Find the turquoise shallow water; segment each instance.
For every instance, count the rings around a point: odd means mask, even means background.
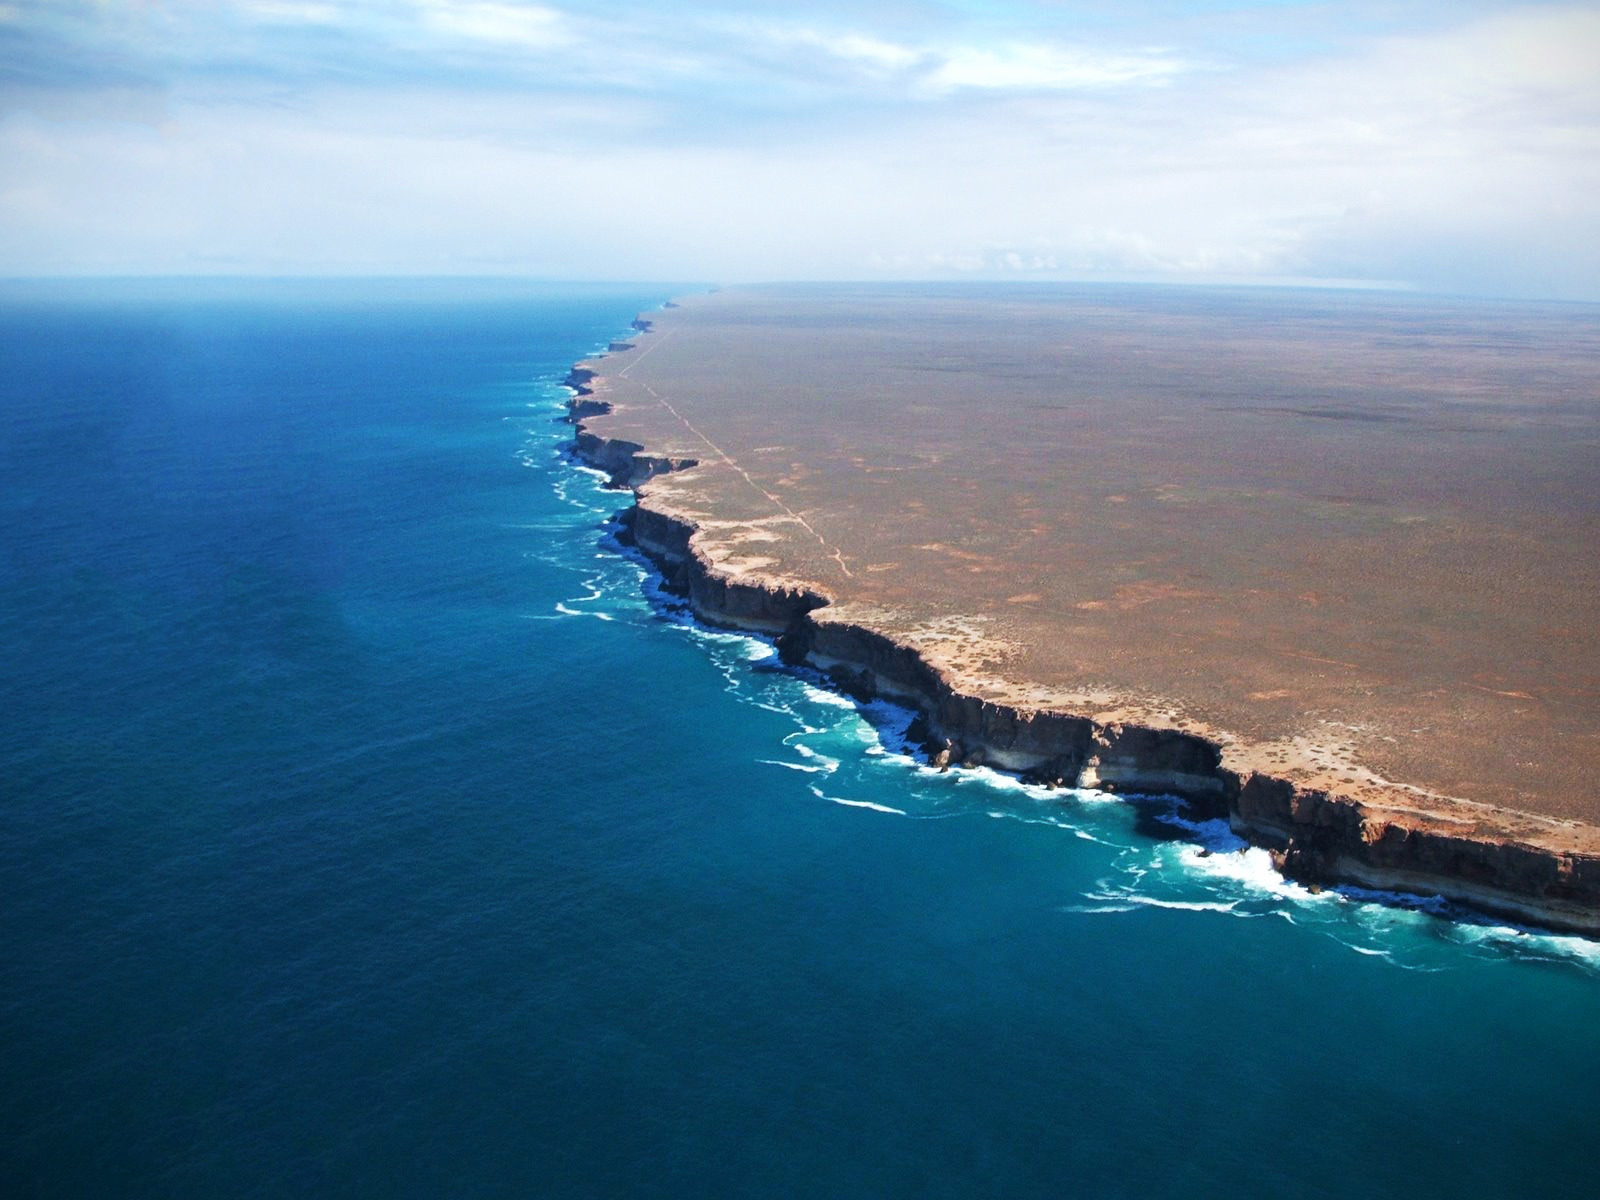
[[[1034,792],[994,775],[931,773],[895,752],[895,712],[863,713],[777,668],[764,644],[687,625],[605,535],[620,498],[562,460],[561,375],[667,294],[662,289],[513,284],[7,285],[0,308],[0,634],[0,915],[1,1173],[5,1196],[343,1195],[674,1196],[1425,1196],[1591,1194],[1590,1138],[1600,1114],[1600,959],[1592,945],[1295,891],[1213,832],[1214,855],[1162,836],[1161,808]]]

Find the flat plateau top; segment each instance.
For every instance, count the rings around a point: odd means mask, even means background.
[[[1002,700],[1206,732],[1227,744],[1231,762],[1356,795],[1412,797],[1423,812],[1445,797],[1600,825],[1600,307],[1495,304],[1339,293],[1100,287],[892,287],[747,288],[691,297],[659,314],[635,347],[595,363],[597,395],[616,407],[588,428],[702,465],[648,483],[646,503],[699,521],[703,549],[726,569],[808,584],[835,598],[827,614],[868,624],[918,646],[964,690]]]

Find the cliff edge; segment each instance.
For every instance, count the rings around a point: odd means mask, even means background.
[[[613,359],[579,363],[568,378],[575,455],[634,496],[623,522],[632,541],[706,623],[773,636],[786,663],[814,666],[850,695],[891,698],[920,712],[916,733],[935,765],[992,765],[1043,785],[1179,796],[1199,819],[1224,818],[1239,836],[1268,850],[1284,876],[1311,885],[1340,885],[1445,897],[1489,914],[1562,931],[1600,936],[1600,829],[1582,820],[1532,813],[1389,780],[1349,758],[1329,758],[1323,746],[1286,751],[1287,740],[1242,735],[1176,710],[1164,721],[1161,705],[1086,685],[1079,695],[1059,688],[1034,690],[995,677],[980,646],[983,631],[948,613],[948,627],[925,623],[913,631],[889,608],[874,605],[841,551],[681,411],[682,396],[669,397],[647,382],[629,381],[630,406],[662,406],[672,420],[636,438],[614,417],[619,386],[652,348],[651,321],[640,319],[636,341],[612,346]],[[703,471],[741,477],[738,503],[691,485]],[[794,540],[786,554],[774,527]]]

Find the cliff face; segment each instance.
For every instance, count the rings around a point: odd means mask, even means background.
[[[845,690],[862,697],[887,696],[918,709],[926,717],[930,755],[958,765],[979,763],[1022,774],[1037,782],[1115,791],[1172,793],[1200,803],[1225,793],[1230,782],[1220,770],[1220,753],[1214,744],[1179,731],[1100,723],[1083,716],[1042,709],[1025,709],[960,693],[913,649],[863,626],[825,620],[803,620],[788,631],[785,648],[790,660],[824,668]]]
[[[1496,914],[1569,931],[1600,935],[1600,858],[1588,854],[1566,853],[1472,830],[1452,831],[1420,815],[1376,811],[1345,798],[1258,773],[1247,777],[1230,807],[1230,823],[1241,836],[1272,849],[1275,862],[1287,877],[1309,883],[1330,884],[1351,883],[1372,888],[1441,895]]]
[[[827,604],[824,597],[803,589],[739,579],[712,566],[693,546],[694,527],[677,517],[637,504],[625,516],[625,529],[633,544],[652,561],[662,573],[668,588],[688,598],[694,611],[703,619],[722,626],[780,636],[799,626],[806,614]]]
[[[610,486],[618,488],[637,487],[653,476],[670,471],[687,469],[697,465],[697,460],[686,458],[675,459],[645,454],[642,445],[621,439],[605,439],[580,429],[574,440],[574,452],[582,461],[608,474]]]
[[[652,504],[646,482],[655,475],[696,466],[696,460],[651,456],[637,443],[598,436],[583,429],[582,420],[611,410],[588,388],[595,372],[577,367],[567,381],[576,393],[569,405],[577,457],[608,474],[613,487],[634,489],[635,503],[624,516],[626,537],[660,569],[668,587],[687,598],[697,617],[711,624],[774,636],[784,662],[821,669],[840,690],[859,698],[888,697],[920,712],[912,731],[936,766],[991,765],[1039,784],[1180,797],[1198,819],[1225,818],[1238,835],[1269,850],[1285,877],[1313,885],[1352,884],[1373,889],[1443,896],[1495,915],[1564,931],[1600,936],[1600,855],[1560,851],[1473,815],[1435,814],[1411,805],[1378,806],[1229,764],[1223,745],[1187,731],[1092,719],[1085,715],[998,703],[958,691],[913,647],[860,624],[829,618],[827,596],[789,582],[738,577],[719,566],[698,548],[692,522]],[[649,321],[639,320],[634,328],[648,333]]]

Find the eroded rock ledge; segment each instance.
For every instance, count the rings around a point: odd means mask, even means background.
[[[580,365],[565,380],[575,393],[568,405],[576,458],[606,473],[613,488],[632,490],[635,502],[622,516],[626,536],[661,572],[668,588],[686,598],[698,618],[710,624],[775,637],[784,662],[818,668],[848,695],[890,698],[920,713],[913,732],[937,766],[993,766],[1045,785],[1179,797],[1197,819],[1226,819],[1235,834],[1267,850],[1285,877],[1309,885],[1344,885],[1446,898],[1494,916],[1565,932],[1600,937],[1600,856],[1588,827],[1397,789],[1394,803],[1373,803],[1231,763],[1227,746],[1194,733],[992,701],[959,691],[916,649],[865,625],[831,617],[830,597],[796,582],[742,576],[718,564],[698,546],[694,522],[653,503],[646,482],[662,473],[693,468],[698,460],[650,455],[642,445],[589,432],[583,422],[612,409],[588,387],[597,372]],[[651,322],[639,318],[633,329],[648,334]]]

